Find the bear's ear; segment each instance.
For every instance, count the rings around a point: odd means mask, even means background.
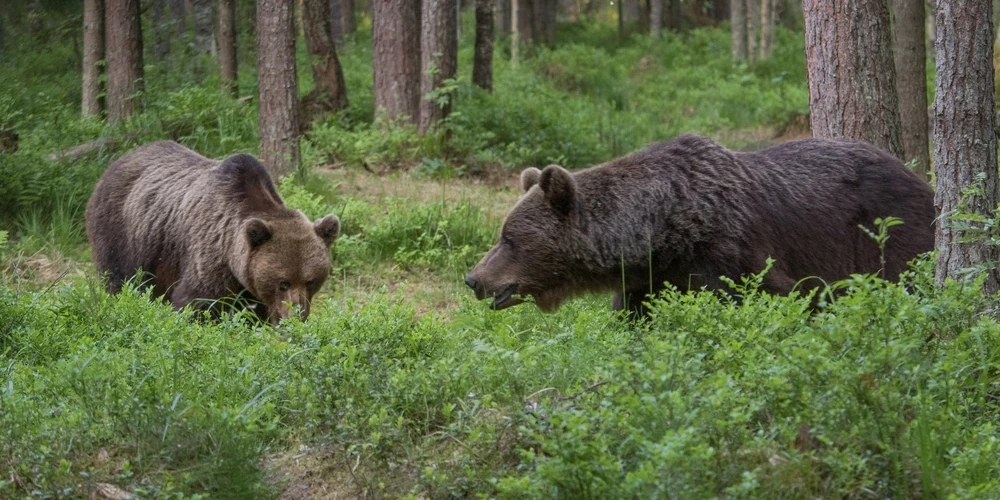
[[[316,233],[324,242],[328,246],[332,244],[340,234],[340,222],[338,217],[334,214],[330,214],[315,222],[314,225],[314,229]]]
[[[521,187],[523,191],[526,192],[538,182],[541,171],[534,167],[530,167],[522,171],[520,178]]]
[[[568,215],[572,210],[574,206],[576,197],[576,183],[573,175],[563,168],[557,165],[550,165],[540,172],[538,183],[546,198],[556,211],[564,215]]]
[[[272,231],[266,222],[256,218],[251,218],[245,223],[244,230],[251,249],[255,249],[272,238]]]

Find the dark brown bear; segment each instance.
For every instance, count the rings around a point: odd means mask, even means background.
[[[505,219],[499,241],[465,278],[479,299],[493,298],[495,310],[516,305],[529,295],[543,311],[554,311],[565,298],[585,292],[616,290],[615,308],[642,315],[645,296],[663,290],[665,281],[681,289],[726,289],[720,275],[733,279],[762,271],[769,256],[776,260],[763,279],[763,290],[784,295],[796,288],[804,290],[847,277],[853,273],[872,273],[880,271],[880,249],[858,226],[872,227],[875,218],[900,217],[905,224],[890,228],[883,277],[895,280],[911,258],[934,247],[934,192],[897,159],[871,145],[859,142],[809,139],[777,145],[758,152],[735,153],[704,137],[685,135],[610,162],[572,174],[558,166],[525,170],[520,178],[525,193]]]
[[[251,155],[237,154],[220,161],[210,160],[174,142],[162,142],[142,146],[113,163],[99,181],[87,205],[86,227],[97,271],[107,274],[106,290],[115,294],[141,268],[148,277],[155,296],[165,296],[177,310],[191,303],[198,308],[210,308],[221,298],[237,295],[249,298],[259,316],[275,323],[291,314],[290,304],[298,307],[303,320],[308,316],[312,297],[326,281],[331,269],[329,246],[339,235],[340,220],[333,214],[311,223],[301,212],[285,207],[266,169]]]

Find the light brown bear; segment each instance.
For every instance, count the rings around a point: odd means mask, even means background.
[[[114,162],[101,177],[86,207],[86,228],[97,272],[106,273],[106,289],[117,294],[124,282],[142,269],[156,296],[164,296],[177,310],[189,304],[218,312],[218,300],[235,295],[248,298],[258,316],[273,323],[290,316],[296,305],[303,320],[308,316],[313,295],[323,286],[331,270],[330,244],[339,236],[340,222],[336,215],[328,215],[313,223],[300,212],[285,206],[264,166],[253,155],[237,154],[220,161],[210,160],[174,142],[162,141],[140,147]]]
[[[866,143],[812,139],[781,144],[758,152],[736,153],[704,137],[686,135],[574,174],[558,166],[525,170],[521,177],[524,194],[504,220],[499,241],[465,278],[479,299],[493,298],[495,310],[515,305],[530,295],[542,310],[552,311],[566,298],[583,292],[616,291],[614,306],[638,316],[646,314],[643,301],[669,283],[682,290],[697,289],[727,290],[720,276],[735,279],[762,271],[769,256],[776,261],[762,281],[765,292],[787,293],[798,287],[805,290],[861,273],[876,273],[895,281],[910,259],[933,248],[935,214],[932,189],[894,157]],[[876,218],[900,217],[904,224],[890,228],[882,267],[880,248],[858,225],[871,229]]]

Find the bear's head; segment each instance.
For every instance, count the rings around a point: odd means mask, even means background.
[[[243,230],[248,252],[243,285],[262,305],[266,312],[266,319],[274,324],[291,315],[296,307],[303,321],[309,316],[311,299],[324,284],[331,270],[331,258],[329,247],[340,234],[340,221],[336,215],[328,215],[313,223],[296,211],[295,216],[269,220],[251,218],[244,222]]]
[[[521,173],[521,186],[525,193],[504,220],[499,240],[467,276],[465,281],[474,291],[478,299],[494,298],[492,308],[498,310],[519,304],[529,295],[544,312],[554,311],[569,296],[583,291],[589,286],[579,280],[588,274],[585,270],[592,255],[592,244],[587,236],[586,219],[583,213],[580,194],[573,175],[558,165],[551,165],[542,170],[528,168]]]

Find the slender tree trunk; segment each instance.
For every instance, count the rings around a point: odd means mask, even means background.
[[[541,39],[543,43],[550,47],[554,47],[556,40],[556,27],[558,7],[558,0],[533,0],[536,7],[535,20],[536,18],[536,37]]]
[[[456,12],[454,0],[423,0],[421,47],[421,89],[419,131],[423,135],[436,123],[446,116],[450,110],[450,95],[447,104],[442,105],[428,98],[429,94],[441,87],[444,81],[455,76],[457,65],[457,49]]]
[[[560,9],[568,22],[578,22],[580,15],[580,6],[577,0],[562,0],[560,3]]]
[[[900,158],[902,154],[898,101],[895,83],[895,72],[890,41],[888,9],[885,0],[805,0],[804,7],[806,29],[805,33],[810,101],[810,119],[814,136],[828,138],[852,138],[868,141]]]
[[[682,19],[681,0],[665,0],[665,7],[668,7],[668,11],[669,21],[668,25],[671,31],[680,32],[682,27]]]
[[[259,0],[257,4],[259,115],[260,153],[261,160],[276,180],[296,169],[299,163],[299,126],[295,56],[295,33],[293,13],[293,0]]]
[[[511,65],[514,69],[518,66],[519,58],[520,33],[519,12],[519,5],[521,0],[510,0],[511,10]]]
[[[639,19],[639,0],[620,0],[621,5],[624,18],[624,23],[627,25],[638,23]]]
[[[193,11],[195,31],[195,43],[199,51],[215,54],[215,48],[213,42],[213,4],[212,0],[193,0]]]
[[[83,17],[84,31],[83,37],[84,53],[82,76],[82,116],[99,116],[104,108],[101,96],[102,86],[100,78],[102,71],[102,62],[105,56],[104,8],[102,0],[85,0]]]
[[[650,34],[655,37],[660,37],[660,32],[662,28],[663,8],[663,0],[650,0]]]
[[[476,27],[473,70],[472,80],[474,84],[488,91],[492,91],[492,75],[494,35],[494,0],[476,0]]]
[[[747,0],[731,0],[730,4],[731,24],[731,40],[732,58],[736,61],[744,61],[748,59],[747,38]]]
[[[499,35],[509,35],[511,32],[511,8],[512,0],[496,0],[496,29]]]
[[[940,284],[947,278],[961,279],[967,274],[964,270],[978,266],[987,266],[987,279],[983,286],[986,293],[993,295],[1000,287],[996,264],[1000,256],[997,247],[984,240],[962,243],[957,241],[965,235],[951,225],[951,217],[957,210],[989,217],[1000,200],[998,176],[994,91],[992,6],[990,0],[939,0],[936,11],[937,40],[935,44],[937,76],[934,109],[934,166],[937,187],[935,205],[941,216],[937,227],[936,244],[938,251],[936,278]],[[962,193],[974,187],[978,188],[963,200]]]
[[[167,12],[169,8],[168,0],[152,0],[150,7],[150,22],[153,32],[153,50],[154,58],[158,61],[163,61],[169,52],[170,42],[172,37],[171,28],[172,24]]]
[[[238,96],[237,34],[236,13],[236,0],[219,0],[218,11],[219,26],[218,31],[218,42],[221,77],[223,90],[227,91],[234,97]]]
[[[143,71],[142,44],[139,0],[105,0],[106,51],[108,72],[107,85],[107,102],[109,122],[113,123],[134,114],[139,107],[138,100],[143,88]]]
[[[903,161],[916,160],[915,171],[926,181],[929,168],[929,151],[926,72],[925,23],[925,14],[923,0],[894,0],[895,19],[894,28],[895,48],[894,53],[900,116],[902,128],[901,140],[904,153]]]
[[[624,4],[623,2],[619,0],[617,4],[618,35],[620,39],[624,40],[626,34]]]
[[[747,38],[747,52],[749,60],[757,60],[758,52],[757,42],[760,28],[760,4],[761,0],[746,0],[747,4],[746,26]]]
[[[342,42],[344,36],[356,32],[357,27],[354,15],[354,0],[329,0],[329,6],[331,14],[331,33],[334,43],[338,45]]]
[[[315,89],[312,97],[307,100],[317,105],[318,114],[347,108],[348,102],[343,72],[330,33],[330,26],[332,18],[327,0],[303,0],[303,21],[306,46],[312,60],[312,72]],[[309,121],[315,118],[310,112]]]
[[[373,28],[374,74],[375,105],[377,110],[382,108],[391,120],[406,115],[414,124],[419,120],[420,88],[420,0],[373,0],[374,15]]]
[[[771,55],[772,51],[774,26],[773,7],[773,0],[760,0],[760,42],[759,59],[766,59]]]
[[[536,35],[534,25],[534,0],[511,0],[518,3],[518,17],[519,38],[524,44],[529,44],[535,41]]]

